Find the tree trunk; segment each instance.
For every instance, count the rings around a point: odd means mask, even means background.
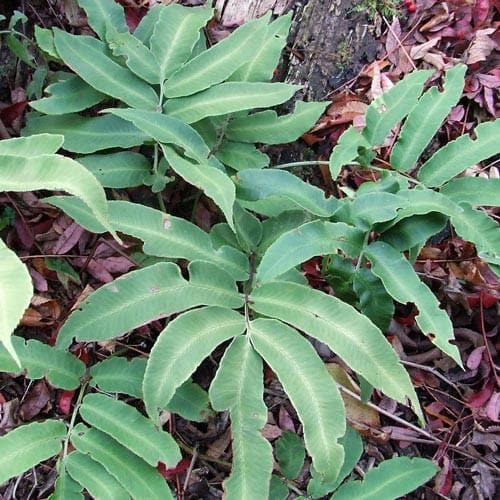
[[[215,5],[219,19],[227,26],[239,25],[249,19],[258,17],[270,10],[275,14],[281,14],[291,9],[294,11],[294,20],[288,45],[290,49],[285,57],[285,81],[305,85],[301,96],[309,100],[320,100],[326,98],[330,92],[356,75],[363,65],[375,59],[376,45],[373,35],[374,28],[363,12],[354,12],[352,0],[215,0]]]

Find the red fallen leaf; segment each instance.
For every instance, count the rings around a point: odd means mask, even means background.
[[[57,407],[60,413],[64,415],[69,415],[71,410],[71,406],[73,397],[74,397],[75,391],[59,391],[57,399]]]
[[[446,496],[450,493],[453,483],[453,473],[451,461],[449,459],[445,454],[440,461],[439,459],[441,469],[435,479],[435,491],[440,494]]]
[[[0,117],[6,126],[11,126],[14,120],[19,117],[23,114],[27,104],[29,101],[25,100],[20,102],[12,104],[0,110]]]
[[[87,366],[90,364],[90,357],[87,348],[84,344],[79,344],[73,352],[73,355],[79,359]]]
[[[189,468],[191,461],[188,459],[182,459],[175,467],[169,468],[162,462],[158,462],[157,469],[160,473],[165,479],[171,479],[178,475],[183,473]]]
[[[474,293],[467,294],[467,300],[468,304],[472,307],[476,307],[482,304],[482,308],[483,307],[487,309],[492,307],[498,303],[499,297],[483,291]]]
[[[480,390],[480,391],[473,394],[468,398],[467,405],[472,408],[482,408],[492,395],[494,390],[494,386],[493,379],[489,379]]]
[[[472,17],[473,17],[474,26],[479,26],[485,22],[488,16],[490,9],[490,0],[475,0]]]
[[[136,28],[140,22],[143,16],[139,15],[138,11],[137,10],[130,7],[126,7],[124,8],[125,14],[125,18],[127,26],[130,32],[134,32]]]

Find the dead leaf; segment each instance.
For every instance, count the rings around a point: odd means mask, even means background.
[[[476,32],[473,40],[468,52],[468,55],[466,60],[466,64],[471,65],[481,61],[485,61],[492,51],[496,49],[497,45],[493,39],[489,36],[496,32],[495,28],[487,28]]]
[[[32,386],[20,407],[20,416],[24,421],[28,421],[32,419],[36,416],[46,407],[50,400],[50,392],[44,380],[40,380]]]

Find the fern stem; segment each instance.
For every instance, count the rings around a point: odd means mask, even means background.
[[[68,430],[66,437],[64,441],[63,454],[63,458],[67,456],[70,438],[73,429],[75,424],[76,417],[88,384],[86,381],[81,387],[78,396],[77,400],[74,406],[72,415],[69,423]]]

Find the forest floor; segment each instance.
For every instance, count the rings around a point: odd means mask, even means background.
[[[364,437],[365,449],[361,464],[365,467],[396,454],[430,458],[441,467],[435,479],[406,498],[494,499],[500,466],[500,381],[498,369],[500,292],[498,278],[477,258],[474,246],[449,232],[425,245],[416,263],[416,270],[435,293],[453,321],[457,342],[466,369],[462,370],[415,331],[414,309],[400,304],[387,334],[391,343],[408,368],[425,412],[429,427],[419,430],[409,410],[376,393],[373,407],[354,405],[346,401],[350,422]],[[375,60],[364,66],[355,78],[343,83],[328,96],[332,103],[314,128],[301,139],[318,159],[327,159],[332,147],[349,124],[361,124],[368,104],[401,77],[417,67],[442,71],[461,61],[468,66],[464,94],[443,125],[432,148],[436,148],[499,114],[498,93],[500,86],[498,0],[439,1],[435,0],[406,0],[398,4],[396,17],[376,16],[378,46]],[[22,336],[52,343],[71,308],[91,291],[134,268],[132,241],[126,252],[115,247],[110,239],[89,233],[59,211],[38,203],[39,193],[10,194],[0,192],[0,228],[2,236],[28,266],[37,292],[20,325]],[[226,421],[213,416],[203,423],[191,423],[173,415],[169,425],[176,438],[184,444],[185,458],[176,469],[162,471],[181,498],[220,498],[231,460],[230,432]],[[69,419],[75,393],[53,389],[44,379],[34,382],[0,372],[0,435],[24,422],[55,416]],[[4,45],[0,53],[0,138],[18,136],[30,101],[41,89],[34,65],[18,62]],[[67,30],[89,32],[85,17],[72,1],[10,1],[2,2],[0,13],[9,17],[16,8],[28,17],[26,36],[31,36],[32,25],[57,26]],[[110,343],[74,345],[73,352],[89,365],[118,351],[132,355],[146,355],[150,342],[163,328],[163,321],[157,321],[122,340]],[[48,462],[0,488],[0,499],[46,498],[52,489],[55,477],[54,462]],[[275,441],[285,430],[300,431],[296,415],[271,373],[266,380],[266,403],[271,410],[263,435]],[[218,220],[212,204],[187,185],[166,191],[165,200],[172,213],[192,214],[194,222],[206,230]],[[313,287],[327,289],[321,271],[321,258],[304,263],[303,270]],[[303,177],[331,192],[333,184],[327,168],[316,174],[303,170]],[[125,1],[130,24],[135,24],[146,11],[146,2]],[[492,160],[468,172],[472,175],[499,177],[499,162]],[[213,374],[213,365],[207,361],[196,372],[194,380],[206,389]],[[344,168],[338,184],[354,188],[367,179]],[[154,204],[147,189],[138,188],[127,193],[112,194]],[[310,472],[307,462],[294,485],[297,492],[305,491]],[[209,26],[209,36],[220,37],[229,29],[214,22]],[[388,158],[393,144],[385,144],[378,155],[382,162]],[[325,351],[324,361],[335,361]],[[191,5],[204,2],[184,2]]]

